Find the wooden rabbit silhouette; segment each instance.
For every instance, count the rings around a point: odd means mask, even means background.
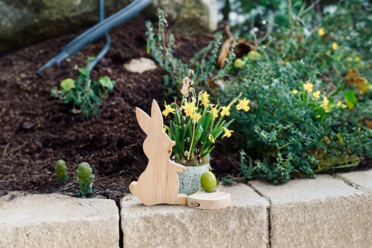
[[[140,198],[141,202],[145,205],[152,205],[165,203],[168,204],[174,204],[185,205],[187,201],[187,194],[179,194],[179,181],[177,172],[182,173],[186,171],[185,167],[170,160],[172,148],[175,144],[163,130],[163,118],[159,106],[155,100],[152,101],[151,116],[150,118],[145,112],[138,108],[136,108],[136,116],[141,129],[148,135],[143,144],[143,150],[149,160],[148,164],[145,170],[139,178],[138,182],[132,182],[129,187],[132,194]]]

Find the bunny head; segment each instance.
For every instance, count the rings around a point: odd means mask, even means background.
[[[169,159],[172,151],[172,148],[175,144],[163,130],[163,119],[160,108],[157,102],[154,99],[152,103],[151,113],[151,117],[146,114],[142,109],[136,108],[136,116],[139,124],[141,128],[147,135],[147,137],[144,142],[143,147],[144,151],[146,155],[149,159],[156,157],[163,157]]]

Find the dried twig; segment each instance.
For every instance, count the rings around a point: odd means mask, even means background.
[[[9,147],[10,143],[9,143],[5,146],[4,150],[3,155],[0,161],[1,162],[3,160],[6,155],[8,147]]]

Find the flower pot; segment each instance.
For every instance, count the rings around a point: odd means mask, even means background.
[[[186,168],[186,172],[184,173],[178,173],[179,179],[179,193],[184,193],[188,195],[194,194],[195,193],[201,188],[200,179],[203,173],[209,170],[210,165],[209,166],[209,163],[199,166],[185,166]]]

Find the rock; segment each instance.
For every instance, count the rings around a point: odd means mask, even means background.
[[[128,62],[129,63],[124,64],[124,69],[125,69],[131,72],[138,73],[144,73],[142,72],[153,70],[157,68],[157,67],[154,61],[147,58],[141,58],[137,59],[133,59]]]
[[[290,181],[283,185],[275,186],[259,181],[254,181],[250,182],[253,187],[266,198],[270,201],[271,248],[312,247],[372,247],[372,195],[366,194],[348,185],[343,182],[328,175],[320,175],[315,179],[303,179]]]
[[[177,29],[185,31],[192,33],[209,32],[215,31],[217,29],[218,19],[218,7],[217,0],[153,0],[149,7],[145,11],[147,16],[155,16],[158,8],[162,9],[166,15],[167,22],[171,24],[176,24]]]
[[[348,183],[356,187],[357,189],[367,193],[372,193],[372,170],[367,170],[369,171],[359,171],[347,173],[344,173],[336,174]]]
[[[0,247],[95,247],[99,248],[104,247],[113,247],[117,248],[119,243],[119,229],[118,225],[119,219],[118,209],[114,201],[110,200],[73,198],[65,195],[58,194],[30,195],[8,192],[7,195],[0,197]]]
[[[82,28],[82,27],[95,24],[99,21],[98,13],[99,5],[99,1],[95,0],[19,0],[15,1],[7,0],[0,0],[0,54],[11,49],[17,48],[36,41],[40,41],[51,37]],[[128,1],[105,0],[106,13],[113,13],[127,5]]]
[[[26,45],[35,42],[40,41],[85,27],[95,25],[99,20],[98,14],[99,10],[99,0],[20,0],[15,1],[9,0],[0,0],[0,54]],[[168,14],[168,19],[169,23],[173,24],[177,21],[177,28],[185,31],[196,32],[214,31],[217,27],[217,19],[218,13],[216,0],[155,0],[140,14],[147,18],[154,18],[158,7],[163,8]],[[106,17],[127,6],[132,1],[128,0],[119,1],[113,0],[105,0],[105,7]]]
[[[148,207],[141,204],[137,197],[130,195],[125,196],[121,202],[121,224],[124,236],[123,242],[124,247],[128,248],[135,247],[244,247],[260,247],[265,248],[269,245],[268,222],[268,202],[246,185],[241,184],[236,186],[228,187],[219,186],[219,191],[229,192],[232,197],[232,203],[230,207],[218,210],[203,210],[195,209],[185,206],[178,206],[160,205]]]
[[[102,195],[97,195],[93,197],[95,198],[93,199],[106,199],[108,198]]]

